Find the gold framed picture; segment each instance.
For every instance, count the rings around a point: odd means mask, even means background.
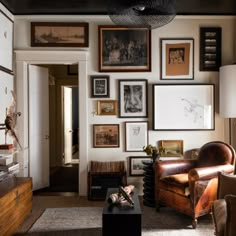
[[[97,103],[97,114],[100,115],[117,115],[117,101],[115,100],[98,100]]]
[[[161,147],[165,149],[165,150],[161,155],[161,156],[172,157],[182,157],[183,155],[183,140],[160,140],[159,145],[159,147]]]

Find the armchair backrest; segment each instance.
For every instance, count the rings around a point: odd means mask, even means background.
[[[221,172],[219,172],[218,175],[218,184],[217,195],[217,199],[225,199],[223,198],[227,195],[231,195],[232,194],[236,196],[236,188],[233,186],[236,186],[236,175],[231,175],[225,174]]]
[[[230,145],[221,141],[212,141],[214,142],[209,142],[203,145],[200,149],[198,159],[197,167],[205,167],[219,165],[229,164],[234,165],[235,157],[235,152],[234,148]]]

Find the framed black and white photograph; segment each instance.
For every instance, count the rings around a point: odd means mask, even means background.
[[[194,78],[194,39],[192,38],[162,38],[161,41],[161,79],[164,80],[193,80]]]
[[[98,27],[99,33],[99,47],[98,45],[99,53],[99,72],[138,72],[151,71],[151,32],[150,28],[130,26],[131,27],[108,25],[102,25]]]
[[[153,84],[153,129],[156,130],[214,130],[215,128],[215,84]]]
[[[148,108],[147,91],[148,87],[147,86],[147,80],[145,79],[139,79],[135,80],[133,79],[131,80],[127,79],[125,80],[118,80],[119,85],[118,86],[119,92],[119,117],[124,118],[147,117],[148,115]]]
[[[0,20],[1,24],[0,31],[0,69],[8,73],[13,73],[13,25],[14,25],[12,20],[0,10]]]
[[[94,98],[105,98],[110,97],[110,89],[109,80],[109,76],[105,75],[101,75],[97,76],[91,76],[91,97]]]
[[[144,156],[130,156],[129,159],[129,175],[132,176],[144,176],[144,169],[143,171],[144,163],[143,165],[142,161],[150,161],[151,159],[150,157]]]
[[[125,151],[130,152],[143,152],[143,147],[148,145],[148,122],[145,121],[141,122],[143,121],[140,122],[125,122],[125,140],[126,144],[125,147]]]

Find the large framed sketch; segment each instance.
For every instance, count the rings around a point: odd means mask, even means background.
[[[128,79],[124,80],[118,80],[119,100],[119,117],[123,118],[146,117],[148,116],[148,112],[147,87],[147,80],[145,79],[136,79],[138,80],[131,79],[132,80]]]
[[[125,149],[126,152],[143,152],[143,147],[148,145],[148,122],[142,121],[144,122],[125,122],[125,138],[126,142]]]
[[[214,130],[215,128],[215,84],[153,84],[153,129],[156,130]]]
[[[1,24],[0,31],[0,68],[1,70],[12,74],[13,72],[13,27],[14,25],[12,20],[0,10],[0,20]]]
[[[99,72],[138,72],[151,71],[151,32],[150,28],[142,27],[131,27],[108,25],[100,25],[98,29],[99,33],[99,47],[98,45],[99,53]]]

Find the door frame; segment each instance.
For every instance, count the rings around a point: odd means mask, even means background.
[[[23,150],[17,154],[17,159],[20,165],[20,171],[19,176],[28,176],[29,147],[28,116],[28,65],[33,64],[78,64],[78,79],[79,97],[79,101],[83,101],[83,103],[79,104],[79,137],[84,137],[79,139],[79,147],[80,145],[79,154],[80,158],[79,173],[79,196],[87,196],[87,178],[88,156],[88,110],[87,106],[88,100],[88,76],[87,72],[88,60],[88,52],[83,51],[50,51],[46,50],[42,51],[36,50],[15,50],[16,68],[16,77],[15,82],[17,94],[17,110],[21,112],[22,114],[21,118],[17,120],[18,136],[23,148]]]

